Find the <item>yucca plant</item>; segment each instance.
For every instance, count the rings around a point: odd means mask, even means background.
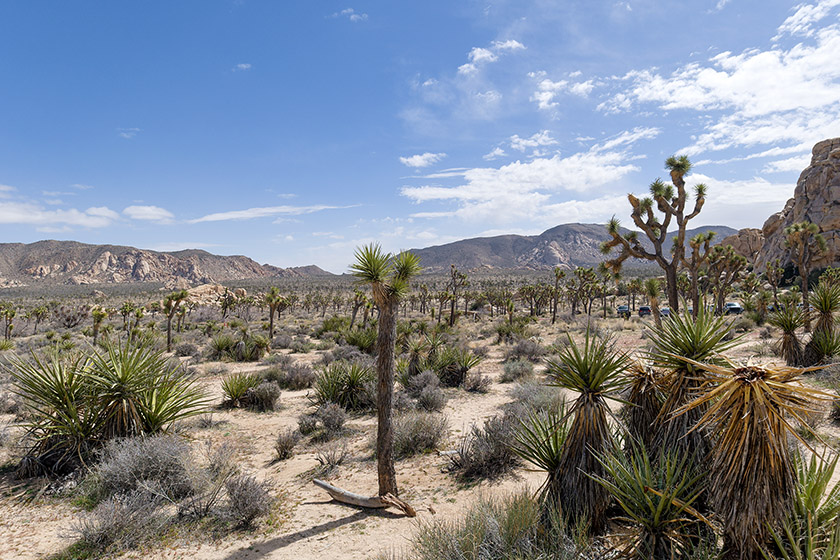
[[[579,393],[569,411],[572,418],[558,468],[557,495],[561,511],[572,524],[583,522],[589,523],[591,531],[600,532],[606,523],[606,512],[610,499],[608,491],[590,476],[604,476],[603,467],[596,457],[614,448],[614,443],[608,420],[609,411],[608,400],[617,398],[617,394],[626,384],[626,378],[622,375],[629,363],[627,354],[618,352],[609,338],[598,338],[588,330],[581,347],[567,334],[569,343],[561,352],[556,361],[547,360],[547,373],[550,384]]]
[[[259,375],[251,373],[238,372],[228,375],[222,382],[222,389],[225,399],[224,404],[228,406],[235,407],[241,406],[249,390],[252,390],[260,384],[261,380]]]
[[[211,401],[199,384],[184,371],[176,365],[170,365],[157,371],[151,380],[151,384],[140,394],[139,409],[144,434],[155,434],[164,432],[175,422],[207,412]]]
[[[13,381],[13,392],[22,397],[33,418],[25,424],[30,445],[18,469],[18,476],[26,477],[45,472],[59,474],[68,472],[84,464],[86,458],[98,442],[102,417],[93,405],[92,388],[87,370],[88,358],[81,354],[63,354],[50,350],[44,358],[32,353],[27,361],[17,356],[10,356],[6,367]]]
[[[626,515],[612,519],[625,526],[616,536],[616,547],[621,557],[643,560],[666,560],[688,557],[693,545],[702,537],[704,523],[708,525],[708,521],[693,507],[705,490],[702,472],[696,469],[689,454],[679,454],[679,450],[661,450],[655,461],[650,460],[649,452],[642,443],[630,439],[625,452],[617,450],[598,456],[607,476],[593,476],[595,480],[606,488],[622,509]]]
[[[231,336],[227,334],[220,334],[211,338],[209,355],[211,359],[216,360],[231,359],[234,346],[236,345],[236,340]]]
[[[802,344],[795,331],[805,325],[805,319],[803,311],[794,305],[788,305],[773,312],[769,317],[768,322],[782,331],[782,336],[777,345],[777,351],[785,360],[787,366],[799,366],[803,364],[803,349]]]
[[[368,393],[369,387],[376,379],[373,370],[358,363],[339,360],[326,366],[317,377],[313,386],[314,393],[310,398],[314,404],[320,405],[330,403],[335,403],[347,410],[361,410],[367,408],[371,405],[373,397]]]
[[[532,412],[521,422],[514,435],[515,444],[512,449],[518,456],[538,469],[547,472],[547,479],[540,489],[540,503],[557,505],[560,488],[560,469],[563,450],[568,434],[568,419],[565,408],[565,402],[561,402],[560,406],[555,410],[549,410],[542,412]]]
[[[768,527],[773,539],[772,552],[763,551],[764,557],[769,560],[778,557],[788,560],[836,560],[840,555],[840,485],[832,484],[832,479],[838,460],[837,456],[824,459],[814,454],[807,462],[800,453],[794,453],[797,479],[792,512],[780,528]]]
[[[665,397],[661,387],[661,375],[649,364],[641,361],[637,361],[627,369],[629,384],[626,393],[626,404],[622,410],[623,419],[631,442],[634,437],[641,442],[646,450],[651,449],[660,430],[660,414]]]
[[[806,426],[803,416],[812,410],[813,400],[831,398],[828,394],[802,386],[798,381],[800,374],[817,368],[800,369],[787,367],[719,366],[682,358],[695,367],[706,371],[708,379],[703,392],[676,413],[683,414],[698,410],[706,410],[697,423],[698,428],[709,427],[715,435],[709,458],[710,477],[709,490],[710,503],[724,525],[724,550],[727,557],[746,559],[760,558],[762,547],[770,541],[769,527],[779,527],[793,509],[796,486],[795,464],[787,441],[791,436],[803,442],[790,420]]]
[[[142,393],[154,385],[154,380],[169,369],[169,365],[161,352],[157,352],[148,346],[137,347],[127,343],[118,343],[108,342],[102,352],[91,354],[90,374],[99,408],[103,416],[103,431],[105,439],[138,435],[144,431],[140,402]]]
[[[437,372],[443,386],[450,387],[457,387],[463,384],[465,378],[468,372],[482,361],[482,358],[473,354],[467,349],[445,346],[443,350],[436,354],[433,360],[430,360],[432,368]]]
[[[804,353],[805,357],[805,363],[811,365],[818,364],[830,358],[840,354],[840,332],[833,330],[820,330],[814,329],[811,339],[807,345]]]
[[[653,346],[650,356],[655,366],[662,369],[661,387],[666,396],[658,418],[659,433],[655,440],[654,447],[648,450],[657,455],[659,449],[681,449],[693,455],[698,463],[708,452],[707,434],[704,430],[695,426],[704,409],[699,406],[679,415],[674,413],[690,401],[705,379],[704,371],[693,366],[692,361],[700,362],[719,361],[719,355],[737,343],[739,338],[728,339],[732,325],[722,317],[717,317],[702,307],[695,316],[675,314],[659,327],[650,329],[649,336]]]
[[[372,327],[372,328],[351,330],[347,331],[344,336],[347,343],[358,348],[364,352],[371,353],[374,349],[377,339],[377,329]]]

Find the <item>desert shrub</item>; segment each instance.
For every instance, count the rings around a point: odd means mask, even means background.
[[[516,420],[509,416],[497,415],[486,420],[483,426],[473,425],[470,431],[462,440],[456,453],[450,457],[452,464],[452,469],[461,480],[470,480],[482,478],[494,479],[509,472],[519,464],[519,459],[512,449],[514,443]]]
[[[448,433],[448,421],[444,415],[421,412],[413,412],[396,416],[393,427],[394,454],[396,458],[405,458],[420,453],[437,449],[445,439]]]
[[[564,401],[561,390],[554,387],[532,382],[516,384],[509,393],[514,400],[505,406],[505,414],[520,418],[524,418],[533,413],[559,410]]]
[[[341,361],[332,363],[325,367],[317,377],[313,386],[314,392],[310,399],[316,404],[335,403],[347,410],[361,410],[369,408],[373,402],[373,395],[366,386],[375,381],[375,375],[373,370],[357,363],[350,363]]]
[[[300,433],[290,428],[288,428],[279,433],[275,441],[275,446],[274,446],[277,456],[277,460],[282,461],[288,459],[293,455],[294,449],[300,439]]]
[[[538,362],[541,358],[547,354],[547,350],[535,340],[529,338],[517,340],[513,345],[506,353],[506,360],[510,361],[517,360],[527,360],[531,362]]]
[[[224,406],[236,407],[246,406],[246,399],[249,390],[255,389],[261,382],[260,377],[256,374],[251,373],[237,372],[226,377],[222,382],[222,389],[224,396]]]
[[[471,506],[456,520],[435,520],[420,525],[405,553],[391,556],[391,560],[591,560],[608,557],[599,551],[592,551],[571,536],[556,513],[543,509],[539,501],[528,491],[499,497],[483,497]]]
[[[329,474],[339,466],[344,463],[348,456],[347,445],[343,443],[339,444],[334,443],[323,446],[316,451],[316,458],[321,466],[319,469],[322,475]]]
[[[376,343],[378,333],[376,328],[371,327],[366,329],[356,329],[344,332],[344,339],[348,344],[356,347],[363,352],[368,353],[372,353]]]
[[[419,397],[420,393],[428,387],[437,388],[440,386],[440,379],[432,370],[426,370],[408,379],[404,387],[409,395],[415,398]]]
[[[492,381],[488,376],[476,371],[471,371],[466,375],[462,386],[467,392],[482,393],[486,393],[489,391]]]
[[[345,410],[340,406],[334,403],[328,403],[321,406],[316,413],[316,417],[322,424],[324,428],[326,437],[331,438],[340,435],[344,429],[347,417]]]
[[[516,360],[505,362],[503,368],[503,372],[499,380],[504,383],[526,379],[532,377],[534,373],[534,368],[532,363],[526,359],[516,359]]]
[[[154,437],[141,437],[125,438],[109,442],[100,453],[98,462],[92,474],[97,483],[87,487],[90,493],[87,497],[94,502],[98,501],[97,497],[112,497],[118,495],[129,495],[142,491],[148,492],[150,488],[173,501],[179,501],[194,492],[190,470],[191,457],[189,443],[181,437],[170,435],[163,435]]]
[[[189,343],[183,343],[176,346],[174,350],[175,356],[180,357],[191,357],[196,356],[200,353],[198,348],[195,344]]]
[[[446,387],[455,387],[462,386],[469,371],[480,363],[482,359],[474,355],[467,349],[447,346],[441,351],[436,354],[433,359],[429,360],[432,368],[437,374],[440,379],[442,385]]]
[[[274,382],[264,381],[247,392],[245,399],[249,408],[262,412],[265,412],[274,410],[281,394],[280,386]]]
[[[159,533],[167,522],[160,499],[146,492],[137,491],[126,495],[118,495],[107,499],[98,505],[92,512],[85,514],[71,526],[71,534],[80,540],[82,544],[101,552],[116,552],[134,547],[143,542],[151,539]]]
[[[298,431],[303,435],[309,435],[315,432],[318,428],[318,419],[316,415],[310,414],[306,414],[298,417]]]
[[[14,341],[2,339],[1,341],[0,339],[0,352],[14,349],[15,345]]]
[[[771,331],[770,328],[766,327],[759,331],[759,338],[763,340],[767,340],[772,338],[773,336]]]
[[[392,404],[394,410],[399,411],[406,411],[414,408],[414,400],[404,391],[396,391],[394,394]]]
[[[226,364],[222,363],[214,363],[206,366],[204,370],[205,374],[210,375],[223,375],[228,373],[229,368]]]
[[[193,488],[193,493],[177,504],[178,515],[202,519],[218,509],[224,495],[225,486],[228,480],[239,474],[239,464],[231,446],[224,444],[213,448],[208,444],[205,448],[205,464],[200,468],[196,466],[190,470]]]
[[[294,362],[294,358],[293,358],[287,354],[277,353],[270,353],[261,361],[265,364],[278,366],[281,370],[289,366]]]
[[[235,338],[227,334],[219,334],[211,338],[208,350],[208,359],[219,361],[225,359],[229,359],[236,344]]]
[[[477,346],[472,349],[473,354],[483,359],[488,357],[490,352],[490,347],[486,345]]]
[[[445,407],[447,400],[443,391],[439,387],[425,386],[417,397],[417,405],[418,409],[428,412],[440,412]]]
[[[527,338],[529,334],[529,325],[531,321],[528,317],[520,316],[515,316],[512,321],[506,319],[501,321],[495,328],[498,343],[512,343],[521,338]]]
[[[293,343],[293,339],[290,334],[282,333],[277,335],[272,339],[271,344],[271,348],[278,349],[289,349]]]
[[[350,320],[348,317],[339,316],[327,317],[318,328],[314,331],[314,336],[321,338],[326,333],[339,333],[349,328]]]
[[[228,500],[228,510],[231,517],[241,525],[247,527],[251,525],[253,521],[259,517],[267,515],[272,507],[273,501],[268,491],[267,485],[258,481],[253,475],[243,474],[230,477],[225,483]]]
[[[292,341],[289,347],[292,353],[299,353],[304,354],[308,353],[316,347],[313,343],[299,337]]]
[[[283,366],[274,366],[262,372],[263,378],[268,381],[275,381],[281,388],[289,390],[302,390],[311,387],[316,378],[315,372],[306,364],[291,363]]]
[[[747,332],[757,327],[754,320],[744,316],[740,316],[732,322],[732,331],[736,333],[740,333]]]
[[[342,361],[362,363],[366,365],[372,365],[371,356],[361,351],[355,346],[342,344],[325,353],[321,357],[321,364],[328,365],[333,362],[338,361]]]

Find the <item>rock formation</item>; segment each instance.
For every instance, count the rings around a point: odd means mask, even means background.
[[[784,246],[784,229],[794,223],[808,221],[817,224],[828,245],[826,252],[813,260],[813,268],[840,265],[840,137],[818,142],[813,148],[811,163],[800,175],[793,196],[786,204],[783,210],[769,217],[762,227],[764,245],[757,258],[756,269],[763,273],[766,264],[778,258],[783,265],[791,261]]]
[[[715,240],[715,244],[725,245],[732,245],[736,253],[747,258],[748,263],[754,264],[760,253],[764,245],[764,236],[761,229],[753,228],[746,228],[740,230],[734,234],[724,238]]]

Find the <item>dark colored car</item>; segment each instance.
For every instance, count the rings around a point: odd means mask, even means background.
[[[646,306],[640,306],[639,309],[638,313],[640,317],[651,316],[652,314],[652,310],[650,306],[644,305]]]
[[[671,314],[671,312],[670,308],[665,307],[667,308],[662,308],[658,311],[660,311],[660,316],[663,318],[669,318]]]
[[[630,318],[631,314],[629,307],[629,306],[625,305],[621,305],[617,307],[617,316],[621,318],[628,319]]]
[[[724,307],[724,313],[727,315],[740,315],[743,311],[741,305],[736,302],[727,302]]]

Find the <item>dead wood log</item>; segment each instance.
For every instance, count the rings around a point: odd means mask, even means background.
[[[319,479],[313,479],[313,483],[317,486],[323,489],[335,500],[344,503],[365,508],[380,508],[395,507],[401,510],[409,517],[416,517],[416,512],[412,506],[400,499],[390,493],[383,496],[374,496],[368,497],[339,488]]]

